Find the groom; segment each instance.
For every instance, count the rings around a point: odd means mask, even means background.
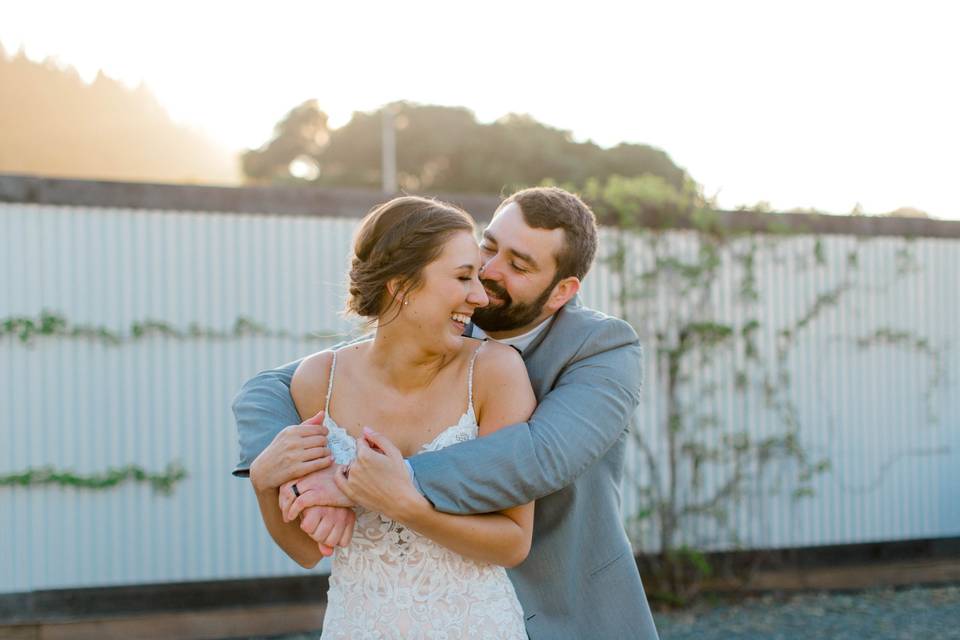
[[[525,613],[527,631],[530,638],[658,638],[620,513],[620,488],[630,417],[638,405],[642,375],[642,358],[637,336],[627,323],[583,307],[576,295],[597,251],[598,237],[594,213],[575,195],[557,188],[531,188],[516,193],[502,203],[483,235],[481,279],[491,303],[474,311],[473,337],[487,337],[514,346],[522,353],[539,405],[528,422],[505,428],[489,436],[412,457],[409,462],[417,488],[440,511],[457,514],[490,513],[536,500],[533,545],[527,560],[509,572]],[[245,384],[233,404],[240,437],[241,459],[234,475],[246,475],[255,458],[268,446],[275,450],[287,446],[295,457],[295,439],[274,436],[300,420],[288,391],[298,361],[279,369],[263,372]],[[333,483],[319,471],[305,478],[278,465],[265,474],[277,488],[293,479],[299,487]],[[300,497],[297,508],[322,509],[323,499]],[[291,456],[271,455],[272,460],[290,460]]]

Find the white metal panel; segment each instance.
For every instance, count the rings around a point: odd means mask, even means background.
[[[44,310],[60,313],[72,322],[128,333],[133,323],[156,319],[186,331],[192,325],[229,333],[241,316],[290,337],[178,338],[156,335],[114,346],[92,338],[39,338],[26,346],[11,335],[0,339],[0,475],[46,465],[86,474],[135,463],[155,472],[174,460],[182,463],[191,475],[169,496],[159,496],[140,484],[99,491],[52,488],[0,488],[0,549],[0,593],[52,588],[296,574],[302,571],[276,548],[263,528],[248,483],[229,476],[236,459],[236,436],[229,404],[239,385],[260,369],[281,364],[330,343],[304,336],[313,331],[349,332],[354,326],[342,317],[344,275],[356,220],[99,209],[0,204],[0,318],[18,315],[35,318]],[[822,292],[849,278],[858,285],[807,327],[788,359],[805,447],[832,460],[833,470],[816,478],[814,497],[792,501],[788,482],[777,495],[767,491],[775,479],[790,480],[790,468],[775,468],[733,514],[747,546],[780,547],[959,535],[960,519],[960,395],[957,347],[960,342],[960,242],[952,240],[861,239],[839,236],[821,237],[825,266],[810,263],[816,237],[760,238],[756,272],[761,298],[755,310],[738,301],[738,265],[728,252],[710,302],[713,318],[739,326],[759,313],[763,353],[771,354],[778,329],[796,320]],[[685,400],[721,418],[710,439],[743,429],[758,437],[781,429],[755,388],[744,394],[735,391],[732,377],[742,358],[731,351],[693,373]],[[639,326],[647,353],[644,400],[637,414],[637,428],[660,458],[666,454],[655,338],[644,324]],[[939,358],[944,377],[930,394],[931,360],[916,350],[895,345],[859,348],[854,341],[883,327],[924,337]],[[585,282],[584,298],[589,305],[615,314],[620,283],[601,260]],[[624,488],[624,516],[629,520],[639,507],[637,487],[651,481],[642,454],[631,445]],[[633,303],[633,311],[651,312],[661,327],[671,327],[670,292],[661,288],[654,298]],[[712,548],[730,547],[705,520],[688,531],[685,541]],[[665,236],[678,256],[695,257],[697,237],[687,230]],[[635,273],[653,265],[641,240],[633,240],[630,263]],[[657,548],[651,520],[634,529],[641,549]],[[897,278],[898,253],[907,247],[919,269]],[[722,481],[723,469],[707,469],[704,492]],[[859,252],[859,268],[848,266],[847,253]],[[609,253],[611,238],[605,238],[600,257]]]
[[[768,240],[756,254],[759,302],[754,310],[737,301],[738,273],[728,254],[711,296],[709,318],[740,328],[748,317],[759,318],[761,350],[770,366],[778,331],[795,323],[808,312],[819,295],[847,282],[850,286],[835,305],[828,305],[801,333],[787,360],[792,382],[789,396],[797,406],[801,440],[812,456],[830,459],[833,469],[815,478],[814,497],[792,500],[794,469],[790,464],[773,465],[731,515],[738,524],[742,546],[759,548],[800,546],[950,536],[960,533],[960,449],[956,446],[960,427],[957,344],[960,333],[956,320],[960,295],[957,278],[960,243],[950,240],[790,236]],[[710,365],[692,368],[681,393],[689,405],[718,415],[720,427],[701,436],[702,443],[715,444],[725,435],[746,428],[755,438],[782,432],[781,416],[767,408],[757,387],[739,395],[732,385],[737,357],[722,350]],[[667,459],[663,381],[657,370],[656,328],[676,329],[675,308],[661,290],[657,297],[637,303],[632,312],[639,319],[654,304],[653,321],[636,323],[647,353],[644,399],[638,413],[638,428],[662,462]],[[729,548],[737,545],[706,520],[687,527],[679,540],[701,548]],[[606,293],[614,279],[601,261],[585,283],[589,304],[615,311],[614,295]],[[633,484],[648,484],[644,459],[630,452],[623,513],[628,521],[639,508]],[[858,339],[874,336],[878,330],[901,332],[926,341],[931,353],[903,344],[858,345]],[[672,254],[691,261],[696,255],[694,235],[674,230],[667,235]],[[657,550],[656,521],[647,520],[634,530],[636,543],[645,550]],[[711,466],[705,474],[704,496],[721,484],[725,469]],[[641,243],[634,244],[634,274],[650,266],[648,248]],[[850,250],[859,252],[859,267],[853,270],[846,262]],[[823,266],[812,260],[817,241],[823,245]],[[714,383],[723,391],[715,396],[704,395]],[[900,274],[898,266],[913,265]]]

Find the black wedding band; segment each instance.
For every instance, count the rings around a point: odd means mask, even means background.
[[[292,491],[295,496],[295,497],[299,498],[301,494],[300,493],[295,483],[291,486]]]

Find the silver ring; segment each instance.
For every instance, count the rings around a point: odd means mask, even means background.
[[[291,487],[292,491],[295,496],[295,497],[299,498],[301,494],[300,493],[296,485],[296,483],[294,483]]]

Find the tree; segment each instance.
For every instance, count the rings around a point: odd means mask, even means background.
[[[884,215],[888,217],[899,217],[922,218],[930,218],[931,216],[926,212],[914,207],[901,207]]]
[[[235,183],[240,178],[235,156],[197,132],[176,124],[144,85],[131,89],[101,72],[87,84],[73,68],[60,66],[53,61],[33,62],[22,51],[10,57],[0,50],[0,88],[9,99],[0,100],[0,171],[95,179],[176,182]]]
[[[654,174],[681,190],[689,177],[661,150],[644,145],[624,144],[605,150],[590,142],[576,143],[569,132],[542,124],[526,114],[509,114],[490,124],[479,124],[472,112],[464,108],[396,102],[372,112],[356,112],[342,128],[326,130],[326,117],[313,100],[298,107],[276,126],[273,139],[258,150],[244,154],[244,170],[249,180],[283,181],[293,179],[289,164],[297,158],[310,160],[319,170],[315,183],[326,185],[379,187],[383,109],[390,109],[396,126],[398,182],[401,188],[411,191],[434,191],[495,193],[525,184],[536,184],[547,178],[583,185],[589,178],[604,178],[616,174],[631,176]]]
[[[273,138],[259,149],[246,151],[242,156],[242,166],[244,174],[252,181],[262,181],[296,179],[296,175],[292,173],[291,164],[298,160],[314,165],[329,141],[328,117],[319,107],[316,100],[308,100],[293,109],[275,126]]]

